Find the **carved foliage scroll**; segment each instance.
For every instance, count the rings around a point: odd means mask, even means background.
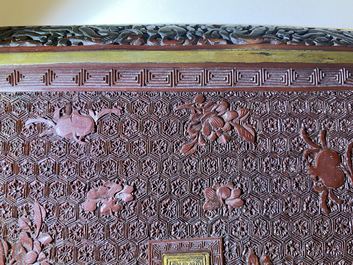
[[[50,27],[46,26],[30,27],[6,27],[0,29],[0,46],[67,46],[96,45],[107,44],[141,46],[191,46],[200,45],[204,46],[233,44],[234,45],[253,44],[270,43],[275,45],[277,44],[319,46],[353,46],[353,33],[350,31],[326,29],[282,27],[269,26],[235,25],[151,25],[115,26],[93,25],[91,26],[72,26]]]

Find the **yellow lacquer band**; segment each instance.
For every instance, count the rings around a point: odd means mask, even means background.
[[[201,252],[199,253],[179,253],[163,254],[162,263],[162,265],[185,264],[194,264],[207,265],[211,265],[210,256],[211,255],[207,252]]]
[[[313,50],[294,50],[272,49],[201,49],[199,50],[104,50],[48,52],[8,52],[0,53],[0,65],[28,65],[45,64],[68,63],[271,63],[342,63],[353,63],[353,51],[335,51]]]

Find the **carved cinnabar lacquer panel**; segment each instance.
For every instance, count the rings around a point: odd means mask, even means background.
[[[98,27],[18,28],[0,29],[0,116],[0,264],[102,264],[141,265],[253,265],[288,264],[347,265],[353,263],[353,33],[346,31],[229,26],[140,26],[130,27]]]

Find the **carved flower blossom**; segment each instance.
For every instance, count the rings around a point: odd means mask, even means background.
[[[101,215],[111,214],[121,210],[122,206],[118,201],[119,200],[125,202],[129,202],[133,200],[133,196],[132,194],[133,190],[134,190],[132,186],[124,185],[120,183],[105,183],[104,185],[100,186],[96,189],[91,189],[87,194],[86,200],[83,204],[83,208],[85,211],[94,212],[99,205]]]
[[[240,198],[241,192],[242,191],[238,188],[234,188],[232,184],[231,183],[223,186],[217,186],[213,188],[208,187],[204,191],[204,193],[206,200],[203,206],[204,211],[205,210],[214,210],[219,208],[225,204],[231,209],[234,208],[239,208],[243,206],[244,205],[244,201]]]
[[[12,258],[9,264],[31,264],[46,265],[50,264],[47,258],[45,249],[48,245],[53,240],[51,236],[47,233],[41,231],[43,222],[46,216],[45,210],[40,204],[36,202],[33,206],[33,221],[32,221],[25,217],[19,217],[18,224],[20,229],[20,233],[18,241],[15,245],[11,247],[11,254]]]
[[[248,124],[244,124],[244,122],[247,118],[249,114],[249,111],[245,109],[240,109],[235,111],[230,109],[230,103],[224,100],[216,102],[207,102],[205,97],[202,94],[196,95],[192,103],[187,103],[177,107],[177,109],[191,109],[191,114],[187,128],[188,135],[191,141],[188,143],[183,145],[180,152],[185,155],[194,153],[197,149],[198,145],[203,146],[205,145],[207,140],[213,142],[217,141],[224,144],[226,143],[231,139],[230,135],[231,131],[235,129],[241,137],[247,141],[254,142],[255,140],[255,131]]]

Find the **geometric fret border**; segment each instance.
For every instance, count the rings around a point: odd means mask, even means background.
[[[138,66],[115,64],[107,64],[96,66],[92,64],[83,64],[85,65],[61,66],[63,65],[0,67],[0,92],[37,91],[157,91],[191,91],[198,90],[202,91],[227,90],[275,90],[279,91],[306,90],[310,89],[314,90],[327,89],[342,89],[353,86],[353,65],[342,67],[335,65],[323,65],[319,68],[305,65],[296,67],[294,63],[289,66],[281,64],[261,67],[257,64],[238,65],[234,64],[218,64],[210,66],[203,64],[197,65],[193,64],[187,65],[159,66],[154,64],[145,66]]]

